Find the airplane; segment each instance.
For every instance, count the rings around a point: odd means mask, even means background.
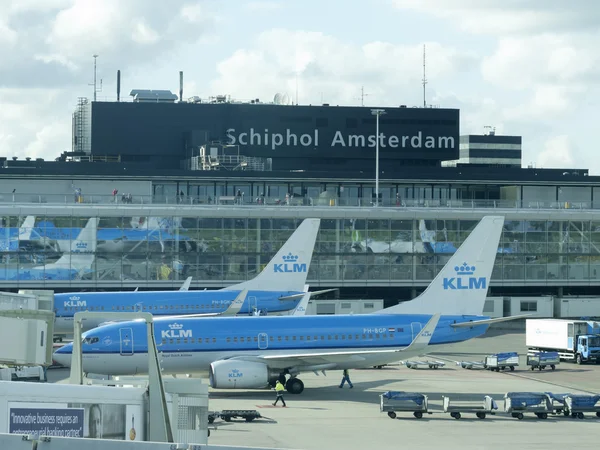
[[[0,229],[0,252],[12,252],[19,251],[22,243],[31,241],[32,232],[35,224],[35,216],[27,216],[19,228],[4,227]]]
[[[437,231],[428,230],[425,220],[420,219],[419,222],[419,235],[422,240],[413,242],[409,235],[408,240],[402,240],[403,231],[398,233],[398,237],[390,242],[380,241],[370,238],[362,240],[360,231],[354,228],[355,222],[352,223],[353,228],[352,235],[353,240],[351,248],[351,252],[356,253],[365,252],[379,254],[415,254],[419,253],[430,254],[452,254],[456,252],[457,248],[453,243],[448,241],[447,230],[440,230],[444,235],[444,241],[438,241],[436,238]],[[498,249],[498,253],[512,253],[512,249],[508,247]]]
[[[154,331],[162,361],[162,373],[167,374],[208,374],[211,387],[219,389],[258,389],[270,387],[279,379],[290,393],[299,395],[304,389],[304,384],[298,377],[299,373],[372,367],[381,366],[434,351],[483,335],[490,324],[524,317],[517,316],[492,319],[482,314],[504,221],[503,216],[485,216],[424,292],[414,300],[419,313],[403,313],[409,302],[386,308],[377,314],[361,315],[287,317],[275,316],[244,318],[155,318]],[[82,360],[84,373],[111,375],[140,375],[148,372],[148,355],[145,321],[134,320],[97,328],[83,333]],[[69,344],[54,352],[54,360],[61,365],[70,366],[73,347]]]
[[[168,316],[190,314],[207,316],[224,313],[240,292],[247,288],[248,295],[239,313],[249,315],[259,310],[270,314],[293,310],[303,298],[305,294],[305,285],[320,224],[320,219],[305,219],[260,274],[253,279],[218,290],[188,291],[141,291],[60,293],[54,295],[55,327],[55,334],[64,334],[73,332],[73,317],[77,311],[137,311],[150,312],[155,316]],[[96,319],[88,319],[82,323],[84,331],[98,326],[101,322]],[[313,296],[334,290],[311,291]]]
[[[56,262],[30,268],[10,269],[12,268],[0,268],[0,279],[7,280],[72,280],[80,278],[90,272],[95,257],[94,253],[96,249],[96,233],[98,218],[90,218],[76,240],[72,241],[71,245],[70,252],[64,253]]]

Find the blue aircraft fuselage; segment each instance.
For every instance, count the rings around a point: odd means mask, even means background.
[[[192,314],[212,314],[225,312],[241,291],[237,290],[199,290],[191,291],[86,292],[54,294],[54,305],[56,317],[55,326],[55,333],[67,333],[73,331],[73,317],[76,312],[86,311],[101,312],[149,312],[156,316],[176,316]],[[279,300],[283,297],[302,293],[294,291],[263,291],[249,290],[239,313],[249,315],[256,309],[270,313],[289,311],[295,308],[301,299],[285,300]],[[99,320],[87,319],[82,322],[84,329],[91,329],[108,319]]]
[[[244,356],[254,357],[272,354],[302,354],[330,352],[365,351],[383,349],[402,348],[408,346],[430,319],[432,315],[413,315],[370,314],[366,315],[324,316],[244,317],[231,318],[221,317],[207,319],[189,318],[159,318],[154,321],[154,332],[158,350],[162,356],[162,368],[165,373],[204,373],[208,371],[211,363],[228,358]],[[106,325],[86,332],[82,346],[84,371],[101,374],[118,375],[147,373],[147,332],[146,323],[142,321],[130,321]],[[467,340],[482,335],[488,328],[487,324],[470,327],[452,328],[451,324],[489,318],[481,316],[442,316],[429,343],[434,348]],[[357,365],[367,367],[391,359],[402,360],[402,353],[386,354],[374,353],[363,357]],[[68,344],[55,352],[54,361],[68,365],[72,351],[72,344]],[[346,362],[340,354],[338,368],[357,367],[350,356]]]

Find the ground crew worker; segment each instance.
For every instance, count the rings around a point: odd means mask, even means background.
[[[286,403],[283,397],[284,391],[285,389],[282,383],[278,380],[277,380],[275,388],[276,394],[276,400],[273,404],[274,407],[278,403],[280,399],[283,403],[283,407],[286,407]]]
[[[343,388],[343,386],[347,381],[351,389],[352,387],[353,389],[353,385],[349,377],[349,373],[347,369],[344,369],[343,372],[343,377],[340,384],[339,388]]]

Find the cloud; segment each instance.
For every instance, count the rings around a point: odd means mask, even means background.
[[[544,149],[537,155],[537,166],[543,168],[574,168],[574,162],[576,159],[574,155],[575,151],[573,143],[567,135],[559,135],[548,139],[545,143]]]
[[[408,9],[433,15],[456,23],[464,31],[479,34],[503,35],[510,34],[529,34],[544,33],[550,30],[557,33],[567,30],[596,30],[600,19],[600,8],[595,0],[578,0],[576,7],[562,0],[545,0],[542,5],[538,0],[451,0],[393,0],[393,4],[400,9]]]
[[[251,1],[244,6],[249,10],[255,12],[270,12],[281,9],[283,7],[282,3],[279,3],[275,1]]]
[[[377,41],[353,46],[325,33],[274,29],[260,34],[253,45],[236,51],[217,65],[218,75],[212,86],[215,92],[226,92],[238,97],[250,92],[250,85],[255,96],[271,97],[277,92],[286,92],[292,94],[295,90],[297,75],[300,103],[319,103],[322,96],[325,102],[345,104],[357,104],[361,86],[368,85],[370,92],[369,103],[401,104],[410,89],[418,99],[419,91],[413,87],[420,85],[423,45],[403,45]],[[469,65],[477,65],[476,57],[468,51],[461,51],[435,43],[427,43],[428,60],[432,62],[428,77],[442,77],[456,72]]]
[[[194,44],[212,32],[216,16],[202,0],[173,0],[169,2],[138,0],[105,0],[98,2],[82,0],[0,0],[0,138],[0,154],[8,156],[53,158],[71,147],[71,116],[78,96],[91,94],[93,55],[99,54],[99,76],[121,69],[131,77],[136,73],[148,73],[148,67],[156,67],[183,45]]]

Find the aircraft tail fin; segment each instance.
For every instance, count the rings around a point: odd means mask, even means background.
[[[34,231],[35,221],[35,216],[27,216],[21,225],[19,229],[19,240],[24,241],[31,240],[31,237]]]
[[[90,218],[85,226],[80,233],[77,239],[71,243],[71,249],[70,253],[64,253],[53,265],[71,267],[77,270],[90,269],[94,261],[97,239],[97,229],[99,218]]]
[[[267,265],[255,278],[226,288],[223,290],[239,290],[243,289],[273,291],[295,291],[302,292],[306,281],[320,225],[320,219],[311,219],[304,220]]]
[[[414,299],[379,311],[378,314],[434,314],[439,313],[449,315],[482,315],[501,235],[505,217],[499,216],[485,216],[474,229],[423,293]]]

